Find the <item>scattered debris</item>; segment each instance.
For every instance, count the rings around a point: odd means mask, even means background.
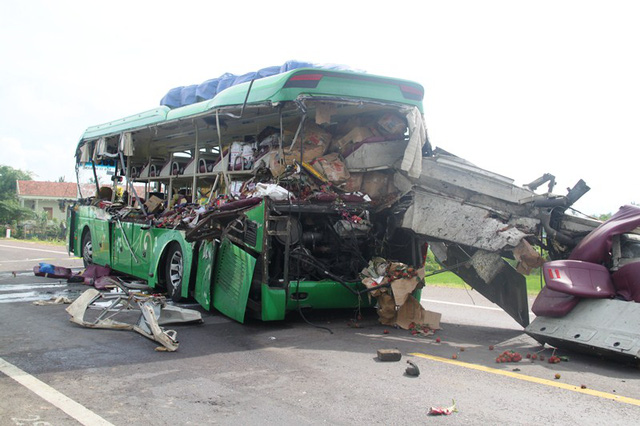
[[[369,296],[376,298],[379,321],[382,325],[396,326],[410,331],[412,335],[430,336],[436,330],[440,329],[440,322],[441,314],[425,310],[412,293],[424,286],[424,268],[418,269],[400,262],[390,262],[380,257],[374,257],[360,273],[362,284],[367,288]]]
[[[400,351],[396,349],[379,349],[377,352],[377,356],[379,361],[386,362],[393,362],[398,361],[400,360],[402,355]]]
[[[506,350],[496,358],[496,363],[518,362],[522,360],[522,358],[521,354],[512,350]]]
[[[417,365],[408,359],[406,362],[410,365],[405,370],[406,375],[418,377],[420,375],[420,371]]]
[[[452,400],[452,405],[448,407],[430,407],[428,414],[429,415],[449,415],[453,413],[458,411],[456,405],[455,400]]]
[[[127,289],[121,282],[115,281],[118,289],[107,293],[93,288],[87,290],[76,299],[66,310],[71,316],[70,321],[84,327],[93,328],[128,330],[133,330],[146,337],[159,343],[168,351],[176,351],[179,345],[176,330],[165,330],[161,325],[175,323],[202,322],[201,315],[198,311],[167,305],[164,297],[157,295],[148,295]],[[126,322],[113,320],[116,316],[125,318],[137,313],[139,317],[134,321]],[[91,314],[86,313],[91,310]]]
[[[435,333],[435,330],[431,329],[428,325],[419,325],[414,323],[410,323],[412,324],[409,324],[409,330],[411,334],[415,336],[416,335],[424,337],[431,336]]]
[[[41,277],[67,279],[71,277],[72,273],[71,269],[63,267],[56,266],[46,263],[42,262],[37,266],[33,268],[34,275]]]
[[[494,346],[492,345],[490,345],[489,348],[490,351],[493,351],[494,350]]]
[[[454,354],[450,357],[455,360],[456,359],[458,358],[458,355],[456,354]]]
[[[561,361],[560,357],[556,356],[551,356],[548,360],[549,363],[553,363],[552,364],[561,362]]]
[[[588,387],[586,385],[582,384],[581,385],[581,389],[585,389]]]
[[[59,297],[53,297],[48,300],[42,300],[34,301],[33,304],[39,306],[51,305],[64,304],[71,304],[72,302],[69,298],[61,296],[57,296]]]

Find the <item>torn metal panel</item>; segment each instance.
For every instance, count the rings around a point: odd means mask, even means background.
[[[91,328],[133,330],[146,337],[159,343],[168,351],[174,351],[178,349],[177,333],[173,330],[165,330],[161,325],[180,322],[202,322],[201,314],[197,311],[170,306],[166,305],[164,297],[156,296],[149,296],[131,292],[103,293],[95,289],[88,289],[71,304],[66,310],[71,316],[70,321],[84,327]],[[124,322],[124,319],[133,315],[138,315],[136,322]],[[95,315],[87,314],[88,310],[94,311]],[[116,315],[123,320],[115,320]]]
[[[529,315],[526,282],[525,278],[513,268],[497,254],[478,251],[473,252],[473,249],[466,249],[456,244],[432,243],[430,246],[438,261],[445,266],[452,268],[452,271],[485,297],[498,305],[524,328],[529,324]]]
[[[638,331],[640,324],[640,304],[631,302],[613,299],[582,299],[576,307],[563,317],[557,318],[538,316],[524,331],[540,342],[546,343],[550,345],[593,354],[601,356],[632,359],[636,361],[640,358],[640,338]]]
[[[500,218],[498,212],[494,212],[488,209],[466,204],[441,196],[421,191],[414,191],[414,202],[406,211],[399,226],[410,229],[419,234],[436,239],[443,240],[492,252],[498,252],[506,248],[512,248],[518,245],[522,239],[537,232],[536,226],[539,222],[535,219],[506,221]]]
[[[345,157],[345,164],[349,172],[361,172],[371,170],[388,168],[399,159],[402,158],[403,152],[407,146],[408,142],[404,140],[399,140],[395,141],[386,141],[370,143],[364,143]]]

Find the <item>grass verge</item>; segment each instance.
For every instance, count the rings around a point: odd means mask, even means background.
[[[463,280],[452,272],[445,272],[425,278],[425,283],[426,285],[456,288],[471,288]],[[527,292],[530,295],[536,295],[540,292],[541,286],[541,278],[539,274],[533,275],[525,276],[526,280]]]

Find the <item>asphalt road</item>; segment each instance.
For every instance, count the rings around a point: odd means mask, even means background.
[[[433,422],[452,424],[633,424],[640,416],[640,371],[635,367],[580,354],[560,352],[571,360],[557,364],[526,360],[513,364],[496,364],[495,357],[504,350],[551,355],[553,349],[539,347],[512,319],[476,293],[430,286],[423,293],[423,305],[428,309],[442,313],[442,329],[433,337],[416,337],[404,330],[379,326],[375,312],[365,311],[356,328],[351,321],[354,311],[311,312],[306,315],[310,323],[329,328],[332,332],[309,325],[295,312],[284,322],[238,324],[215,313],[203,312],[204,324],[175,326],[181,344],[177,353],[155,352],[157,344],[133,332],[85,329],[70,323],[63,305],[35,306],[31,301],[61,295],[75,297],[87,287],[34,276],[25,272],[40,261],[79,267],[81,261],[38,250],[65,251],[61,248],[0,240],[0,307],[0,425],[35,425],[112,424],[116,425],[237,424],[413,424]],[[378,362],[375,351],[382,348],[398,348],[404,356],[400,362]],[[427,416],[429,406],[449,406],[454,398],[459,411],[445,418]],[[420,367],[421,375],[416,378],[403,375],[408,358]]]

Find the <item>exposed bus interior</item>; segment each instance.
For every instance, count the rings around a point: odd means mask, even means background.
[[[402,263],[417,271],[422,266],[426,253],[425,238],[396,225],[397,207],[402,196],[392,183],[410,139],[406,116],[416,107],[391,103],[330,98],[300,98],[296,102],[228,107],[187,119],[164,123],[87,141],[85,149],[104,162],[116,165],[113,189],[107,196],[90,197],[83,202],[105,210],[115,229],[123,223],[134,223],[144,228],[184,231],[187,240],[197,251],[204,241],[214,242],[219,247],[225,239],[257,260],[251,278],[248,306],[259,312],[264,286],[286,291],[288,303],[294,301],[296,306],[321,307],[342,306],[338,303],[315,299],[308,287],[317,282],[330,282],[349,293],[345,307],[356,303],[370,304],[362,292],[360,273],[375,256]],[[158,269],[155,285],[166,288],[166,273]]]

